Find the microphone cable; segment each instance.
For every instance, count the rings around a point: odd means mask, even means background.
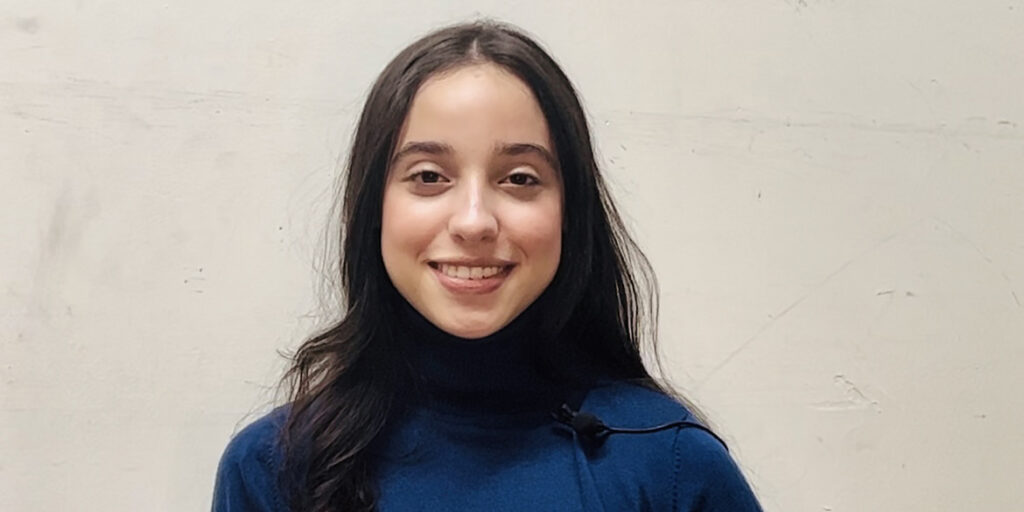
[[[707,427],[699,423],[685,420],[675,421],[647,428],[628,428],[608,427],[599,417],[584,411],[576,411],[567,404],[563,403],[558,409],[552,412],[552,416],[556,421],[569,427],[586,440],[592,442],[601,441],[608,436],[614,434],[642,434],[653,433],[677,427],[686,428],[694,428],[706,432],[715,439],[728,451],[728,446],[720,437]]]

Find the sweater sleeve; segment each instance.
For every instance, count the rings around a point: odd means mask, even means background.
[[[268,417],[264,417],[240,431],[228,444],[220,460],[217,471],[213,495],[212,512],[275,512],[284,510],[277,480],[278,464],[275,422]]]
[[[679,512],[761,512],[762,508],[739,468],[723,445],[708,433],[696,428],[682,428],[677,431],[674,445],[675,467],[675,488],[673,492],[674,511]]]

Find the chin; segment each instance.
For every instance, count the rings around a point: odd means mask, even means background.
[[[451,329],[442,329],[450,334],[457,337],[467,339],[478,339],[486,337],[498,331],[499,327],[495,324],[493,325],[485,325],[479,326],[475,325],[469,326],[458,326]]]
[[[453,319],[438,326],[440,328],[451,335],[466,339],[477,339],[486,337],[498,331],[509,322],[504,322],[497,318],[492,317],[485,319],[480,319],[472,321],[460,321]]]

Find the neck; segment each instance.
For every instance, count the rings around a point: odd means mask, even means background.
[[[491,335],[477,339],[466,339],[449,334],[432,324],[411,306],[403,301],[399,334],[405,337],[404,344],[408,348],[409,362],[415,378],[417,393],[411,399],[415,404],[456,414],[509,413],[549,410],[563,399],[566,386],[558,381],[558,372],[545,371],[538,348],[542,343],[549,343],[538,330],[537,311],[531,306],[509,324]]]

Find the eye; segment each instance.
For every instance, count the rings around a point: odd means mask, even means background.
[[[528,186],[539,185],[540,183],[539,179],[530,174],[521,172],[510,174],[505,180],[513,185],[520,186]]]
[[[446,180],[441,174],[435,171],[427,170],[423,170],[417,172],[410,176],[409,180],[417,181],[424,184],[436,184]]]

